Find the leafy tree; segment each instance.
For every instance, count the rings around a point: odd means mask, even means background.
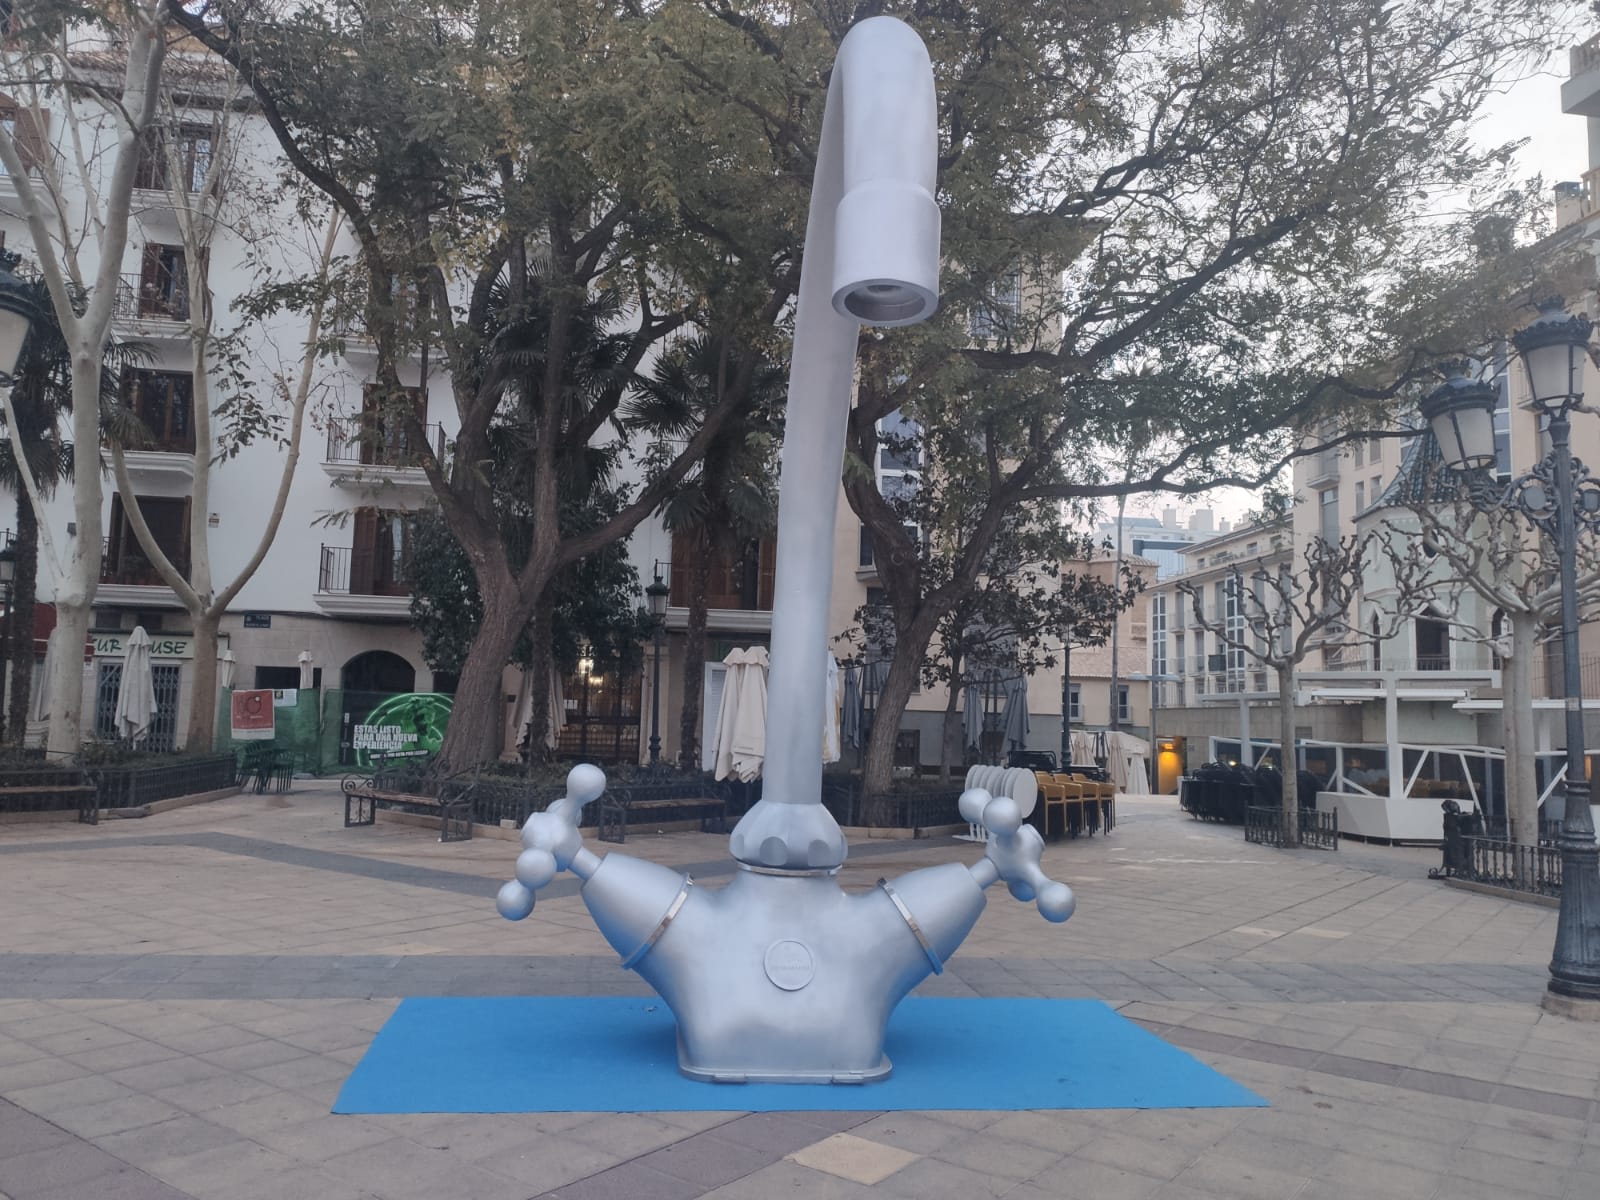
[[[495,751],[500,673],[527,624],[549,621],[547,591],[559,572],[626,536],[686,475],[749,385],[748,375],[734,379],[722,402],[630,500],[598,526],[578,529],[564,522],[562,483],[619,413],[635,372],[659,341],[720,305],[735,316],[718,328],[769,332],[793,288],[782,253],[791,235],[772,197],[729,168],[750,158],[761,137],[747,122],[725,129],[685,113],[678,67],[664,62],[655,30],[676,16],[609,11],[567,0],[512,6],[466,3],[337,3],[315,8],[217,0],[188,7],[173,18],[238,69],[296,172],[344,213],[361,248],[350,295],[354,318],[377,345],[379,385],[399,394],[396,362],[416,347],[438,348],[460,425],[448,457],[421,456],[441,512],[466,552],[483,600],[483,616],[463,666],[444,752],[456,762],[487,758]],[[498,417],[508,400],[524,411],[526,546],[508,544],[483,463],[493,457]],[[627,307],[628,321],[619,322],[613,373],[592,388],[570,374],[572,318],[598,297]],[[489,310],[503,280],[506,325],[526,332],[517,357],[494,356],[495,320]],[[695,252],[712,242],[711,229],[755,235],[741,254]],[[768,153],[754,155],[770,188]]]
[[[536,661],[543,660],[547,676],[550,664],[565,674],[573,674],[586,647],[597,661],[616,663],[624,672],[640,665],[640,642],[648,633],[648,616],[638,607],[639,579],[621,544],[615,544],[567,569],[553,582],[548,645],[540,652],[534,641],[535,630],[530,626],[519,639],[510,660],[538,679]],[[411,618],[423,638],[423,656],[435,671],[459,672],[470,651],[473,633],[482,619],[482,599],[465,552],[438,514],[425,512],[413,519],[407,575],[412,587]],[[533,729],[548,728],[548,694],[538,715],[529,720]],[[542,739],[530,738],[530,764],[541,757],[544,746]],[[534,687],[529,695],[536,696],[542,689]]]
[[[617,319],[616,297],[602,291],[573,307],[556,304],[539,264],[530,265],[519,289],[505,276],[491,284],[481,310],[482,347],[476,368],[503,399],[483,438],[486,456],[474,464],[475,481],[510,570],[519,572],[536,549],[536,505],[543,471],[551,471],[563,536],[575,536],[608,522],[629,503],[628,491],[611,480],[619,457],[615,447],[576,446],[546,466],[535,453],[545,411],[563,409],[562,425],[586,422],[595,398],[634,381],[627,359],[628,337],[610,332]],[[648,630],[638,605],[639,583],[622,542],[614,541],[565,566],[545,584],[540,603],[507,648],[505,661],[519,663],[537,680],[547,679],[553,662],[567,673],[575,669],[582,645],[590,645],[597,660],[637,663],[639,638]],[[418,520],[410,570],[413,584],[412,616],[423,635],[425,656],[434,668],[460,672],[469,664],[490,610],[470,553],[445,515],[435,514]],[[548,688],[532,688],[532,724],[536,730],[548,727]],[[561,348],[565,361],[552,372],[543,357],[552,344]],[[564,312],[564,328],[560,338],[549,337],[548,324]],[[543,391],[553,377],[559,381],[553,399]],[[543,740],[531,742],[532,758],[543,753]]]
[[[679,742],[679,765],[697,766],[710,575],[715,562],[732,560],[742,564],[758,543],[774,531],[777,515],[776,472],[781,423],[784,376],[777,366],[762,363],[752,373],[742,399],[709,442],[700,465],[673,490],[659,510],[665,528],[693,550],[688,572],[687,619]],[[626,413],[627,426],[663,439],[685,438],[717,410],[742,373],[741,353],[725,339],[706,335],[684,341],[661,358]],[[670,449],[662,448],[655,457],[670,458]]]
[[[1502,284],[1530,273],[1508,237],[1481,251],[1484,210],[1519,221],[1529,197],[1504,184],[1505,148],[1475,149],[1467,135],[1487,95],[1567,38],[1568,7],[1543,0],[1355,0],[1068,6],[1036,0],[943,7],[905,0],[852,8],[667,3],[609,9],[553,0],[508,7],[467,1],[299,6],[255,0],[202,0],[173,18],[240,69],[300,177],[343,209],[362,246],[363,306],[387,379],[404,345],[437,344],[448,366],[462,433],[448,462],[423,464],[486,596],[485,621],[464,670],[450,749],[456,759],[492,736],[499,667],[557,569],[628,533],[686,476],[749,381],[741,379],[665,467],[606,525],[570,537],[561,531],[553,465],[606,426],[626,390],[620,384],[569,426],[555,405],[541,412],[533,552],[513,571],[474,474],[500,394],[474,369],[479,299],[504,266],[545,252],[558,304],[575,305],[594,289],[628,290],[630,367],[678,328],[737,316],[741,337],[775,345],[793,288],[825,84],[838,40],[864,12],[904,14],[928,42],[939,84],[946,315],[918,330],[867,335],[849,446],[859,463],[873,462],[879,419],[901,407],[927,430],[946,425],[985,439],[975,464],[989,494],[949,580],[926,581],[890,508],[857,478],[846,490],[880,554],[907,565],[883,576],[899,639],[866,763],[869,787],[887,783],[896,723],[942,614],[981,575],[991,540],[1017,505],[1157,490],[1187,493],[1268,478],[1323,416],[1338,417],[1341,436],[1382,406],[1439,350],[1475,344],[1507,325]],[[1024,302],[980,337],[968,325],[1019,278]],[[1129,443],[1151,447],[1136,476],[1106,469]],[[1460,216],[1435,216],[1434,197],[1460,195]]]

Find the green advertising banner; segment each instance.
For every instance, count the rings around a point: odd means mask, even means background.
[[[453,696],[443,693],[406,693],[389,696],[376,705],[351,732],[351,748],[356,766],[372,767],[380,757],[394,758],[435,754],[441,746],[450,714]]]

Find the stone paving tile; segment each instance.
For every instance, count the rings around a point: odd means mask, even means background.
[[[487,1197],[515,1200],[584,1186],[589,1194],[760,1196],[938,1195],[1246,1200],[1302,1185],[1297,1200],[1421,1195],[1592,1198],[1600,1163],[1600,1051],[1589,1028],[1546,1017],[1536,1006],[1553,932],[1552,911],[1444,889],[1420,878],[1437,853],[1349,846],[1334,855],[1261,853],[1228,831],[1176,818],[1166,801],[1131,801],[1115,836],[1048,847],[1046,868],[1075,884],[1081,908],[1070,924],[1046,929],[1029,907],[996,899],[929,995],[1098,995],[1273,1101],[1273,1109],[1114,1113],[708,1114],[331,1117],[326,1108],[399,995],[462,992],[598,994],[643,989],[616,967],[575,894],[555,897],[511,931],[485,902],[508,872],[514,844],[487,840],[445,847],[404,826],[345,832],[332,791],[298,787],[283,810],[242,798],[91,834],[0,829],[0,910],[0,1096],[32,1099],[84,1130],[163,1118],[70,1141],[134,1199],[175,1185],[201,1200]],[[777,1158],[844,1130],[924,1157],[869,1188]],[[974,857],[972,846],[927,842],[855,848],[840,881],[868,888],[883,871]],[[727,868],[724,838],[684,834],[639,839],[627,849],[672,864]],[[67,886],[88,867],[116,905]],[[220,912],[211,897],[238,887],[255,902]],[[715,1186],[686,1176],[685,1167],[729,1181]]]

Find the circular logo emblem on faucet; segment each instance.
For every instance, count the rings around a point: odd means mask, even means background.
[[[797,991],[808,985],[813,978],[814,966],[812,955],[808,947],[798,940],[783,939],[772,943],[766,951],[764,963],[767,976],[776,987],[788,991]]]

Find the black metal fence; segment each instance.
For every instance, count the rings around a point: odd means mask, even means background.
[[[1464,862],[1457,864],[1450,874],[1470,881],[1534,895],[1559,896],[1561,890],[1562,864],[1558,846],[1544,842],[1534,845],[1520,844],[1496,838],[1470,836],[1463,839],[1467,851]]]
[[[232,754],[179,756],[170,761],[153,760],[91,767],[86,773],[95,785],[100,808],[120,808],[137,806],[171,798],[225,789],[236,785],[236,760]]]
[[[824,781],[822,800],[825,806],[840,825],[912,829],[965,823],[959,812],[960,788],[898,792],[875,795],[861,793],[858,779]]]
[[[1281,848],[1301,848],[1338,850],[1337,812],[1301,809],[1296,813],[1288,812],[1280,806],[1270,807],[1250,806],[1245,813],[1244,829],[1247,842]]]
[[[77,811],[80,822],[97,824],[100,811],[131,808],[165,799],[228,788],[236,785],[235,762],[231,754],[160,757],[85,764],[69,760],[50,763],[43,761],[0,765],[0,812],[15,813],[63,812]]]

